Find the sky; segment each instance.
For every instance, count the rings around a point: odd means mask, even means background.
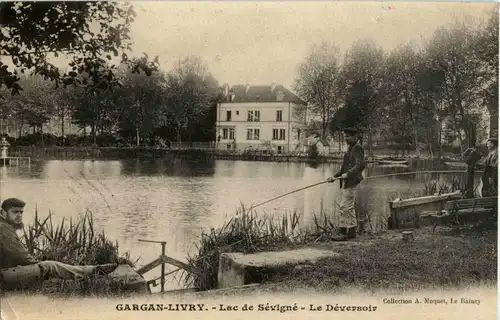
[[[178,60],[191,55],[202,57],[211,73],[221,85],[227,83],[232,86],[238,84],[263,85],[280,84],[292,90],[299,65],[306,57],[313,45],[326,41],[335,44],[340,50],[341,57],[358,40],[371,39],[388,52],[400,45],[410,41],[418,43],[430,38],[437,28],[458,21],[464,21],[477,26],[480,20],[487,19],[489,11],[499,4],[489,2],[419,2],[311,1],[307,2],[291,1],[272,2],[268,1],[220,1],[216,2],[204,1],[132,1],[137,15],[131,29],[131,37],[134,42],[130,56],[140,56],[146,52],[150,58],[158,55],[162,71],[169,71]],[[61,56],[50,61],[66,70],[68,59]]]
[[[132,29],[133,49],[135,54],[147,53],[150,57],[159,56],[162,69],[168,71],[178,59],[191,55],[203,57],[210,71],[220,83],[262,85],[276,83],[291,87],[299,66],[313,45],[326,41],[332,42],[344,53],[355,41],[367,38],[374,40],[387,52],[408,41],[420,42],[424,39],[428,39],[439,26],[451,23],[456,20],[473,22],[485,18],[487,11],[497,5],[492,3],[382,2],[225,2],[133,2],[137,15]]]

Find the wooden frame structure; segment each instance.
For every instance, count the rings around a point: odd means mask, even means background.
[[[200,271],[179,260],[166,256],[166,241],[158,241],[139,239],[140,242],[156,243],[161,245],[161,253],[159,257],[135,271],[142,276],[146,273],[160,266],[161,266],[161,273],[160,277],[147,281],[148,286],[154,285],[154,287],[158,286],[157,281],[160,280],[161,289],[161,293],[165,293],[165,278],[169,275],[178,271],[182,269],[188,272],[200,275],[203,275]],[[178,267],[178,269],[168,273],[165,273],[166,264],[169,264]]]

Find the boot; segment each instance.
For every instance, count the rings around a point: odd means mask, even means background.
[[[332,240],[335,241],[346,241],[349,239],[355,239],[356,237],[356,227],[353,227],[349,228],[339,228],[339,234],[335,236],[332,237]]]
[[[338,234],[332,237],[332,240],[335,241],[347,241],[347,231],[346,233],[347,229],[342,227],[338,229]]]
[[[365,234],[366,232],[365,226],[365,222],[364,220],[360,220],[359,222],[358,220],[358,234],[361,235]]]
[[[347,233],[347,238],[350,239],[355,239],[357,234],[357,227],[351,227],[350,229],[349,227],[346,233]]]
[[[113,272],[116,268],[117,268],[118,264],[110,263],[108,264],[104,264],[95,266],[94,271],[93,273],[96,275],[106,275]]]

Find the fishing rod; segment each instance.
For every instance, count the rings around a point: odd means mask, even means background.
[[[419,171],[407,172],[387,174],[381,175],[377,175],[366,177],[363,181],[370,179],[386,177],[395,176],[405,175],[420,174],[444,173],[467,173],[463,171],[453,170],[442,170],[440,171]],[[278,199],[282,198],[291,194],[311,188],[320,185],[327,183],[331,183],[342,178],[339,177],[331,180],[330,179],[313,184],[281,195],[274,198],[258,204],[250,207],[246,212],[248,212],[253,209]]]
[[[333,180],[327,180],[316,183],[312,185],[307,186],[287,193],[274,198],[258,204],[249,208],[248,211],[249,211],[255,208],[273,201],[291,194],[310,188],[323,184],[335,181],[336,180],[340,179],[341,178],[337,178]]]

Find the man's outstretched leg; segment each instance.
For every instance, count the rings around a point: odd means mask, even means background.
[[[37,264],[40,266],[43,279],[55,278],[65,280],[78,280],[95,275],[100,274],[108,274],[112,272],[116,269],[117,265],[115,264],[107,264],[94,266],[90,265],[77,266],[66,264],[56,261],[43,261]]]

